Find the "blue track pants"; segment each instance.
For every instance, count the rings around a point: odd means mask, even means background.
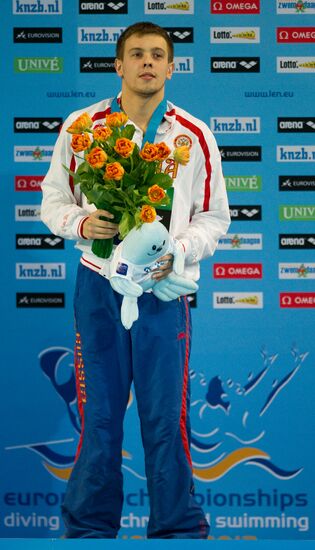
[[[75,296],[75,314],[78,334],[77,379],[78,399],[82,409],[82,432],[77,459],[68,483],[62,511],[69,538],[115,538],[119,529],[123,502],[122,457],[123,421],[129,397],[130,387],[133,380],[141,426],[141,433],[145,456],[145,465],[150,505],[150,515],[147,534],[148,538],[207,538],[209,527],[202,511],[195,501],[189,445],[190,441],[188,364],[190,343],[190,316],[186,298],[163,303],[151,293],[145,293],[138,300],[140,316],[130,331],[125,330],[120,321],[121,296],[113,291],[108,281],[95,272],[79,264]]]

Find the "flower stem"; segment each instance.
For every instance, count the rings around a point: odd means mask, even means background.
[[[92,245],[92,252],[97,256],[101,258],[105,259],[109,258],[112,252],[113,246],[113,238],[108,238],[110,239],[94,239]]]

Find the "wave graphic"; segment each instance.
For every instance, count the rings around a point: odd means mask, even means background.
[[[247,461],[246,465],[254,465],[262,468],[276,477],[280,479],[291,479],[300,474],[303,468],[295,469],[297,470],[286,471],[267,460],[263,459],[255,459]]]
[[[239,464],[243,463],[251,459],[251,460],[261,458],[269,459],[269,455],[263,451],[257,448],[251,447],[245,447],[233,451],[220,462],[220,463],[208,468],[199,469],[195,468],[193,469],[194,477],[199,480],[204,482],[209,481],[213,481],[222,477],[229,471],[234,468]]]

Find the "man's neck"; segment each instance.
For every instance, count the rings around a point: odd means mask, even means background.
[[[163,99],[164,95],[163,93],[150,96],[140,96],[132,94],[132,96],[123,90],[121,98],[121,105],[123,110],[134,123],[144,132],[146,131],[150,120],[155,110],[159,104]]]

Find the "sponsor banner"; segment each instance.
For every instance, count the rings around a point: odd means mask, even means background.
[[[261,205],[230,205],[230,214],[232,221],[260,221],[262,218],[262,209]]]
[[[277,162],[315,162],[315,145],[277,145]]]
[[[41,191],[41,184],[44,178],[44,176],[22,176],[16,175],[14,179],[15,185],[15,191]]]
[[[279,249],[315,249],[315,233],[311,234],[299,233],[294,234],[279,234]]]
[[[15,221],[41,221],[40,214],[40,206],[39,204],[37,205],[15,205]]]
[[[63,121],[61,117],[45,117],[38,118],[30,117],[25,117],[21,118],[15,117],[14,120],[14,133],[58,133]]]
[[[31,145],[26,146],[23,145],[19,146],[14,146],[14,162],[50,162],[53,152],[54,146],[44,145],[37,145],[39,146]]]
[[[115,57],[80,57],[80,72],[85,73],[116,73],[115,66]]]
[[[315,27],[278,27],[277,30],[277,43],[315,43]]]
[[[279,279],[315,279],[315,263],[278,263],[278,269]]]
[[[18,292],[16,295],[16,307],[19,308],[65,308],[65,297],[64,293],[38,293]]]
[[[279,191],[315,191],[315,176],[305,176],[294,175],[290,176],[279,176]]]
[[[44,249],[46,250],[59,249],[57,250],[64,249],[64,239],[58,236],[51,234],[16,234],[16,249]]]
[[[219,146],[221,157],[223,162],[253,162],[262,160],[262,151],[261,146]]]
[[[178,1],[171,1],[173,0],[165,1],[155,1],[145,0],[145,9],[144,13],[147,14],[152,15],[156,14],[165,15],[177,14],[184,15],[194,14],[194,0]]]
[[[278,123],[277,128],[279,133],[310,133],[315,132],[315,117],[278,117]]]
[[[79,0],[79,13],[82,14],[128,14],[128,0],[120,1],[116,0],[91,1]]]
[[[216,309],[220,308],[223,309],[263,309],[263,292],[213,292],[213,307]]]
[[[65,263],[16,263],[16,279],[27,279],[31,280],[42,279],[66,279],[66,274]]]
[[[276,0],[277,6],[277,14],[290,14],[295,15],[300,14],[304,14],[306,15],[315,13],[315,0],[302,0],[296,1],[292,0],[286,1],[288,0]]]
[[[15,15],[58,15],[62,14],[62,0],[12,0],[12,13]]]
[[[263,239],[261,233],[241,233],[237,234],[227,234],[219,239],[217,250],[262,250],[263,246]]]
[[[315,221],[315,205],[280,205],[279,210],[279,217],[281,221]]]
[[[226,0],[211,0],[210,6],[212,14],[260,14],[260,0],[239,1],[235,0],[234,1]]]
[[[210,42],[214,44],[227,44],[231,43],[246,44],[255,44],[260,43],[260,27],[210,27]]]
[[[115,44],[125,28],[123,27],[78,27],[78,44]]]
[[[262,177],[254,175],[246,176],[236,176],[228,175],[230,176],[225,176],[225,180],[226,188],[228,192],[238,191],[255,192],[260,192],[262,189]]]
[[[277,73],[311,73],[315,71],[315,56],[309,56],[307,57],[277,57]]]
[[[14,72],[19,73],[54,73],[58,74],[63,72],[63,58],[59,57],[15,57],[14,60]]]
[[[244,73],[256,73],[260,72],[260,57],[211,57],[210,66],[211,72],[215,72]]]
[[[175,43],[193,43],[194,41],[194,28],[192,27],[164,27],[164,28],[168,33],[174,44]]]
[[[280,308],[315,308],[315,292],[280,292]]]
[[[194,57],[174,57],[174,72],[178,74],[179,73],[194,73]]]
[[[212,132],[217,134],[230,133],[260,133],[260,117],[210,117],[210,127]]]
[[[47,28],[41,27],[14,27],[13,32],[13,37],[14,43],[62,43],[62,27],[51,27]]]
[[[262,263],[225,263],[217,264],[217,263],[213,265],[213,277],[216,279],[262,279]]]

